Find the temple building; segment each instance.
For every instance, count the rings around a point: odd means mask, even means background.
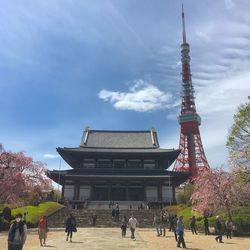
[[[160,148],[157,136],[157,132],[153,129],[146,131],[117,131],[91,130],[87,127],[85,130],[79,147],[71,148],[56,148],[61,157],[73,168],[68,170],[57,170],[49,171],[48,175],[54,181],[62,186],[62,197],[71,203],[80,204],[87,200],[90,201],[138,201],[156,203],[173,204],[176,202],[175,197],[175,187],[186,181],[191,173],[184,172],[175,172],[167,170],[179,155],[180,150]]]

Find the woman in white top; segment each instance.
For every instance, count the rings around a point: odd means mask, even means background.
[[[134,239],[135,241],[135,237],[134,235],[136,227],[139,223],[138,222],[134,217],[132,214],[131,217],[128,222],[128,225],[131,231],[131,239]]]

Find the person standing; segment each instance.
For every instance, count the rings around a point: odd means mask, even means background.
[[[92,225],[95,226],[96,226],[97,216],[95,212],[92,216]]]
[[[122,238],[126,237],[127,223],[128,225],[127,218],[125,215],[122,220],[121,226],[122,234]]]
[[[178,220],[177,221],[176,231],[178,235],[177,247],[181,247],[180,246],[182,243],[182,247],[185,248],[186,248],[186,245],[184,239],[184,229],[183,216],[180,216]]]
[[[161,225],[161,221],[159,216],[157,215],[155,215],[153,221],[153,225],[155,226],[158,238],[160,235],[162,235]]]
[[[27,236],[27,228],[26,224],[22,221],[22,213],[21,215],[20,213],[15,216],[15,220],[11,225],[8,234],[8,250],[22,250],[26,240]]]
[[[197,236],[196,225],[196,219],[194,215],[190,220],[190,226],[192,233],[192,234],[196,234]]]
[[[218,236],[214,239],[218,242],[218,239],[220,243],[224,243],[222,240],[222,225],[220,221],[219,216],[216,216],[215,227],[215,234]]]
[[[4,216],[2,215],[0,215],[0,233],[3,229],[4,223]]]
[[[25,223],[27,223],[27,216],[28,212],[24,212],[23,221]]]
[[[70,242],[72,242],[72,238],[73,232],[77,232],[76,225],[76,221],[72,213],[71,213],[67,220],[66,221],[66,227],[65,232],[67,232],[66,242],[67,241],[68,241],[69,236],[70,238]]]
[[[128,222],[129,227],[131,231],[131,239],[137,240],[135,238],[135,233],[136,227],[137,227],[139,223],[138,222],[134,217],[132,214],[131,217]]]
[[[174,217],[172,217],[172,230],[173,230],[176,242],[178,242],[177,231],[176,230],[177,224],[178,218],[177,220],[177,215],[174,215]]]
[[[227,240],[228,238],[232,239],[232,234],[233,224],[231,220],[229,219],[231,218],[228,218],[225,223],[226,232]]]
[[[113,221],[115,218],[116,211],[113,207],[112,209],[111,214]]]
[[[204,219],[204,227],[205,235],[209,235],[210,234],[209,229],[209,224],[207,216],[205,216]]]
[[[48,225],[47,218],[48,217],[44,216],[39,220],[38,227],[38,232],[40,243],[41,246],[46,245],[47,234],[48,230]]]

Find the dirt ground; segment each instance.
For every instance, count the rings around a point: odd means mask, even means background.
[[[121,239],[121,233],[119,228],[79,228],[77,233],[73,234],[73,243],[67,242],[64,231],[55,231],[51,230],[48,234],[47,245],[46,247],[40,247],[38,237],[36,232],[29,232],[28,238],[23,250],[50,249],[67,250],[65,249],[76,250],[110,250],[114,249],[125,250],[168,250],[177,249],[175,240],[173,233],[167,232],[167,237],[157,237],[154,229],[142,229],[138,228],[136,234],[137,241],[130,240],[130,233],[128,230],[126,239]],[[224,243],[217,243],[212,235],[210,236],[206,236],[202,234],[193,235],[188,230],[185,234],[185,240],[188,249],[197,250],[222,250],[220,249],[229,250],[250,250],[250,238],[237,237],[230,239],[223,238]],[[0,250],[7,250],[7,234],[0,234]]]

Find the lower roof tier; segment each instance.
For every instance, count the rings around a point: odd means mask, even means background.
[[[137,172],[139,171],[123,172],[119,171],[110,173],[106,173],[98,172],[94,173],[90,171],[78,171],[74,170],[70,170],[58,171],[59,170],[48,171],[48,175],[51,179],[57,183],[62,185],[65,180],[73,180],[78,182],[81,181],[99,181],[97,180],[106,181],[143,181],[164,181],[170,180],[173,186],[178,186],[186,181],[192,174],[188,172],[182,172],[164,171],[158,172],[160,171],[145,171]]]

